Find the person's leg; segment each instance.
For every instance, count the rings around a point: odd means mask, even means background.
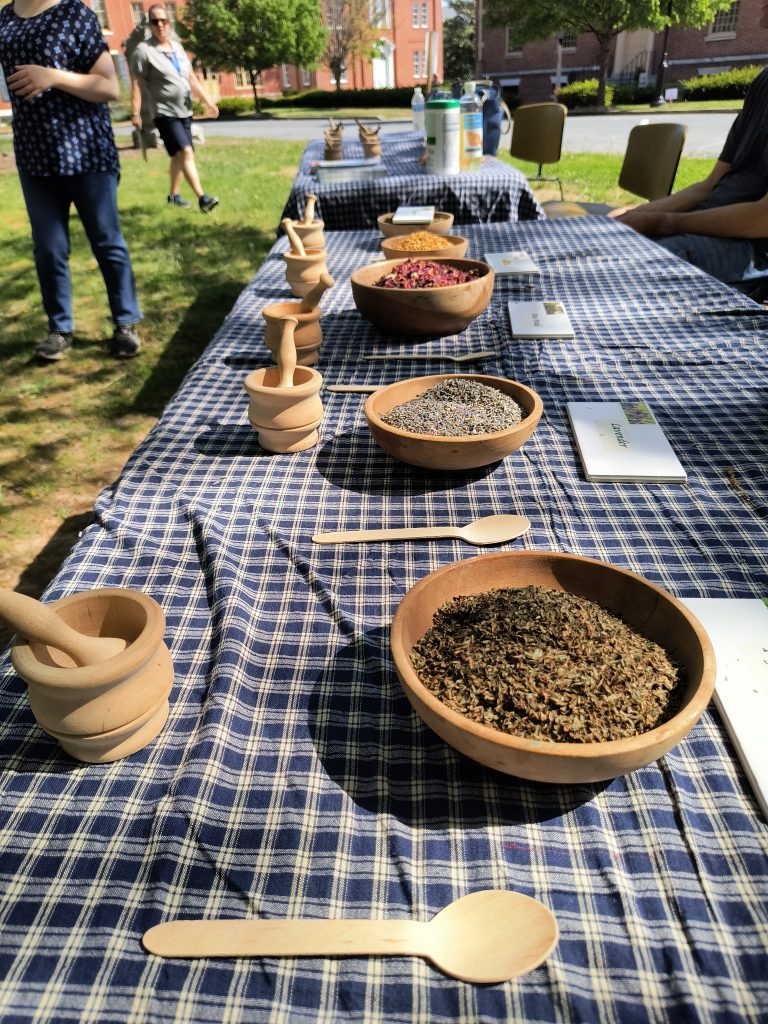
[[[753,263],[754,249],[752,242],[747,239],[721,238],[701,235],[683,234],[654,240],[669,251],[725,283],[731,284],[742,280]]]
[[[183,176],[184,158],[183,150],[173,154],[170,158],[170,190],[169,195],[173,196],[178,195]]]
[[[110,307],[116,328],[131,326],[141,319],[141,315],[129,253],[120,229],[117,202],[117,178],[108,172],[72,176],[73,200],[105,282]]]
[[[44,310],[47,314],[49,330],[68,337],[73,329],[71,286],[69,267],[69,214],[71,202],[67,178],[32,176],[21,170],[19,175],[32,230],[34,258],[39,281]]]
[[[173,159],[178,159],[181,172],[195,194],[198,200],[204,195],[204,191],[201,185],[195,159],[193,147],[190,145],[183,148]]]

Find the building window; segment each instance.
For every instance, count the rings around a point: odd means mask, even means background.
[[[175,2],[169,2],[164,5],[169,21],[172,26],[176,24],[177,18],[177,6]]]
[[[735,0],[728,9],[720,11],[716,14],[711,26],[710,32],[710,36],[734,35],[736,31],[738,18],[739,6],[739,0]]]
[[[141,23],[144,16],[144,7],[143,3],[131,3],[131,17],[134,26],[139,26]]]
[[[413,76],[415,80],[427,78],[426,58],[426,54],[425,50],[422,49],[413,51]]]
[[[506,27],[505,32],[505,56],[522,56],[522,48],[515,42],[513,30],[509,27]]]
[[[388,0],[369,0],[369,19],[371,27],[380,28],[391,28],[390,4]]]
[[[103,31],[110,31],[110,27],[106,9],[106,5],[105,0],[91,0],[91,6],[98,19],[99,24]]]
[[[343,85],[348,83],[347,70],[345,66],[341,71],[340,77],[337,84]],[[331,74],[331,84],[335,86],[337,82],[335,75]]]
[[[419,28],[419,13],[420,5],[419,0],[413,0],[412,5],[412,28]]]
[[[289,89],[291,85],[291,81],[290,77],[289,68],[287,64],[282,64],[281,68],[282,74],[282,84],[284,89]]]
[[[428,6],[427,2],[421,2],[421,28],[429,28],[428,11]]]
[[[301,68],[301,81],[302,87],[310,87],[312,83],[311,72],[305,68]]]
[[[248,72],[243,68],[238,68],[235,72],[235,84],[237,88],[241,89],[249,87],[250,84]]]
[[[340,29],[343,25],[343,3],[338,0],[328,0],[326,7],[326,24],[328,28],[335,29]]]
[[[558,32],[557,35],[560,45],[563,50],[572,50],[576,48],[577,39],[576,34],[562,31],[564,32]]]

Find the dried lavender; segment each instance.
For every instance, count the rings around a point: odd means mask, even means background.
[[[479,276],[479,270],[464,270],[449,264],[442,264],[435,261],[422,259],[410,259],[395,267],[375,282],[376,287],[407,289],[443,287],[465,283]]]
[[[598,742],[640,735],[668,720],[677,711],[685,681],[664,650],[594,602],[574,595],[536,586],[492,590],[478,595],[455,597],[435,613],[432,626],[411,651],[411,661],[421,681],[449,707],[472,720],[521,737],[560,742]]]
[[[520,422],[524,416],[522,408],[514,399],[497,388],[458,376],[432,386],[416,398],[397,405],[380,417],[388,425],[413,433],[447,437],[477,435],[497,432]]]

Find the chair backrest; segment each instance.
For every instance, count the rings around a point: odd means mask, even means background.
[[[621,188],[648,200],[661,198],[671,193],[688,128],[683,124],[666,122],[637,125],[630,132],[618,183]]]
[[[564,105],[553,102],[519,106],[514,112],[510,150],[510,154],[516,158],[540,164],[551,164],[560,161],[563,133],[567,109]]]

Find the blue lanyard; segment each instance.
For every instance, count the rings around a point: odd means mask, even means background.
[[[181,76],[182,74],[179,60],[178,55],[174,52],[167,51],[163,51],[168,58],[172,63],[177,73]]]

